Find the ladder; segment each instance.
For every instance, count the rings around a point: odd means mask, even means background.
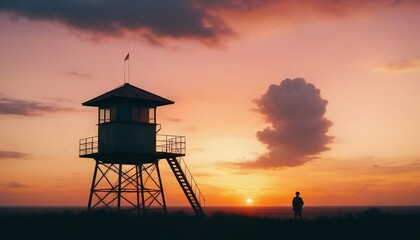
[[[205,202],[205,200],[192,175],[182,158],[170,157],[172,158],[167,158],[168,163],[175,176],[183,191],[188,200],[196,215],[204,216],[204,211],[203,207]]]

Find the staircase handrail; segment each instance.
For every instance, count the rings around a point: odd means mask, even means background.
[[[205,199],[193,176],[191,172],[186,164],[185,160],[182,159],[184,158],[178,157],[180,158],[176,158],[182,170],[182,165],[184,165],[184,174],[186,174],[186,179],[192,188],[193,192],[197,195],[198,192],[198,203],[203,207],[203,211],[205,207]],[[188,179],[190,178],[191,180]],[[201,203],[203,202],[204,204]]]

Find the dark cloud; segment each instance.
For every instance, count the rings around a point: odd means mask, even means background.
[[[233,31],[227,26],[221,18],[210,14],[204,9],[198,7],[195,0],[162,0],[158,1],[144,0],[59,0],[33,0],[29,1],[25,0],[2,0],[0,3],[0,11],[8,12],[34,20],[50,21],[59,22],[75,29],[108,36],[122,37],[128,34],[134,34],[139,36],[153,44],[158,44],[160,38],[189,38],[196,39],[209,44],[219,44],[222,38],[233,35]]]
[[[16,99],[5,97],[0,96],[0,115],[10,115],[33,116],[37,116],[43,113],[48,113],[62,111],[74,111],[74,109],[50,104],[46,104],[34,101],[29,101]]]
[[[199,0],[201,1],[197,1],[199,5],[206,9],[218,10],[229,11],[236,11],[240,12],[253,11],[257,10],[260,8],[265,6],[268,7],[274,4],[278,4],[282,2],[286,2],[288,1],[280,0],[236,0],[232,1],[220,0]]]
[[[28,158],[28,154],[22,152],[8,151],[4,151],[0,150],[0,159],[23,159]]]
[[[12,188],[23,188],[27,187],[26,185],[16,182],[15,183],[14,181],[9,183],[8,182],[7,187]]]
[[[296,21],[313,16],[343,17],[399,6],[415,5],[419,6],[419,0],[368,0],[364,1],[344,0],[304,0],[297,2],[293,0],[158,0],[59,0],[1,0],[0,5],[0,11],[6,12],[32,20],[58,22],[76,30],[91,33],[92,39],[99,39],[106,36],[119,37],[135,37],[156,46],[162,46],[165,39],[193,39],[209,45],[220,45],[227,39],[237,35],[229,24],[234,15],[249,19],[254,20],[279,18],[281,22]]]
[[[302,78],[292,79],[284,79],[279,85],[272,84],[265,94],[255,101],[258,107],[258,111],[265,116],[266,121],[272,126],[256,133],[258,140],[266,145],[268,152],[258,157],[256,161],[250,162],[239,163],[239,166],[245,167],[270,168],[301,165],[308,161],[315,159],[318,154],[329,149],[326,145],[332,141],[333,137],[326,135],[330,126],[332,126],[332,122],[324,117],[326,110],[327,100],[322,99],[320,95],[320,90],[316,88],[313,84],[308,83]]]

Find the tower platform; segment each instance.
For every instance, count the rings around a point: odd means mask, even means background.
[[[80,158],[92,158],[98,161],[98,160],[104,163],[112,163],[117,164],[117,163],[137,165],[147,163],[154,163],[159,160],[164,159],[182,157],[186,154],[173,153],[163,152],[157,152],[155,153],[94,153],[79,155]]]

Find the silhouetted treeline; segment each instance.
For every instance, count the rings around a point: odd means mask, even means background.
[[[138,239],[255,239],[259,240],[266,239],[409,239],[420,239],[420,214],[395,214],[385,213],[375,209],[370,209],[356,216],[350,215],[341,217],[319,218],[311,220],[301,220],[249,217],[236,215],[218,214],[208,217],[199,217],[177,213],[166,215],[155,215],[139,216],[131,214],[119,214],[114,212],[98,211],[90,213],[82,212],[73,212],[30,214],[23,214],[9,213],[0,215],[0,239],[7,239]]]

